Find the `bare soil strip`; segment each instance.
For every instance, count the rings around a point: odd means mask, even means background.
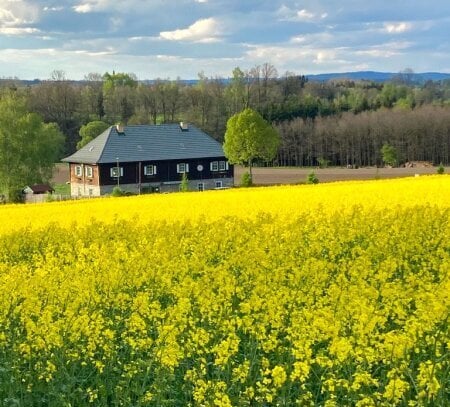
[[[349,180],[360,180],[381,179],[402,177],[431,174],[436,174],[438,168],[434,167],[391,168],[374,168],[376,167],[354,169],[340,168],[324,168],[326,169],[313,168],[257,167],[259,168],[253,168],[253,180],[256,185],[293,184],[304,183],[308,175],[313,171],[321,182],[329,182]],[[68,164],[57,164],[52,181],[53,183],[58,184],[66,183],[69,179]],[[235,184],[239,185],[242,174],[249,169],[239,166],[235,166]],[[450,173],[450,168],[446,168],[444,173]]]

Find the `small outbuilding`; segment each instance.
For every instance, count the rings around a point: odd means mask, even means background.
[[[22,191],[24,196],[24,202],[42,202],[46,200],[48,194],[54,194],[54,189],[50,185],[46,184],[36,184],[29,186],[25,187]]]

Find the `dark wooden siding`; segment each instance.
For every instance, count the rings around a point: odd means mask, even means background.
[[[139,183],[139,168],[140,166],[141,178],[140,180],[141,184],[159,182],[172,182],[181,180],[182,174],[177,173],[177,164],[181,163],[185,163],[189,164],[188,180],[193,180],[212,179],[229,178],[233,177],[233,167],[230,163],[228,170],[222,171],[210,171],[210,163],[214,161],[227,161],[225,157],[216,157],[213,158],[177,160],[155,161],[146,161],[142,162],[120,163],[119,161],[119,166],[123,168],[123,176],[121,176],[119,182],[125,184],[130,184]],[[116,163],[100,164],[100,185],[113,185],[117,183],[117,179],[110,176],[111,168],[116,167]],[[156,175],[148,176],[144,174],[144,167],[147,165],[154,165],[158,168]],[[197,169],[200,164],[203,168],[202,172]]]

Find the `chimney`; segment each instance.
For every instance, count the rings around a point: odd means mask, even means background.
[[[186,122],[180,122],[180,127],[182,131],[187,131],[189,130],[188,123]]]
[[[119,134],[119,135],[123,135],[124,134],[124,130],[125,128],[124,124],[120,123],[119,123],[117,124],[116,125],[116,129]]]

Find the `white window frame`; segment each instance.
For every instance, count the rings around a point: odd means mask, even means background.
[[[227,169],[226,166],[227,168],[226,163],[227,165],[226,161],[219,161],[219,171],[224,171]]]
[[[178,163],[177,166],[177,173],[181,174],[184,173],[189,173],[189,164],[187,163]]]
[[[216,172],[219,171],[219,162],[217,161],[212,161],[210,164],[210,169],[212,172]]]
[[[110,174],[111,178],[118,178],[117,171],[118,166],[112,166],[110,170]],[[120,173],[119,177],[122,177],[123,175],[123,167],[119,167],[119,173]]]
[[[90,166],[85,166],[85,171],[86,177],[91,178],[93,178],[93,168]]]
[[[153,176],[157,174],[157,169],[156,165],[145,165],[144,168],[144,175],[149,176]]]
[[[223,182],[221,181],[215,181],[215,188],[222,188],[223,186]]]
[[[82,165],[76,165],[74,168],[74,170],[75,176],[80,177],[82,177],[83,170],[82,169]]]
[[[199,192],[203,192],[205,189],[205,183],[201,182],[197,184],[197,188]]]

